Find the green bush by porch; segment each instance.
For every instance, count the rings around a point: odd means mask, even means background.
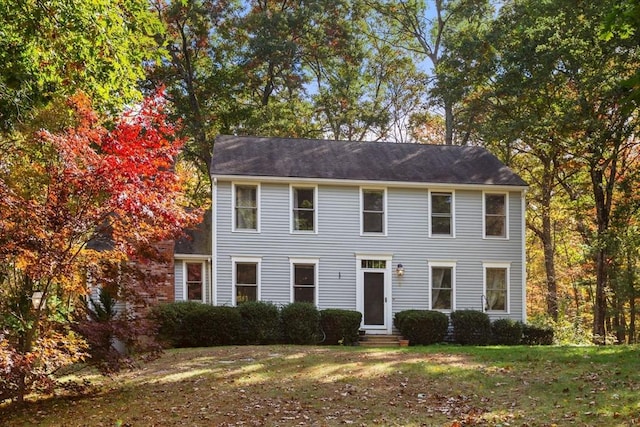
[[[408,339],[411,345],[428,345],[443,342],[448,329],[449,320],[447,315],[441,312],[428,310],[406,310],[396,314],[394,320],[395,325],[403,336]]]
[[[357,311],[338,309],[325,309],[320,312],[320,321],[321,327],[325,334],[325,339],[323,343],[329,345],[335,345],[339,344],[346,345],[351,345],[357,343],[359,339],[359,331],[362,319],[362,314]]]

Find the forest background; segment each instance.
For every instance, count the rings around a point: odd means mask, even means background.
[[[18,354],[30,354],[36,346],[49,352],[65,335],[69,354],[80,354],[85,347],[69,328],[56,329],[48,344],[32,332],[46,323],[67,325],[78,313],[74,297],[83,293],[87,270],[97,277],[127,276],[119,267],[124,259],[152,257],[149,249],[156,240],[179,235],[181,227],[193,224],[210,201],[209,167],[216,134],[233,134],[485,146],[531,184],[527,197],[527,302],[529,322],[553,325],[558,343],[637,343],[640,252],[640,149],[638,137],[640,89],[640,0],[515,0],[496,2],[485,0],[77,0],[0,0],[0,330],[3,346],[21,348]],[[115,239],[108,260],[86,250],[94,235],[106,227]],[[31,294],[44,290],[44,302],[30,310]]]

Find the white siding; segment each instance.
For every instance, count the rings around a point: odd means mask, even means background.
[[[237,256],[253,256],[262,258],[261,285],[263,300],[286,305],[290,300],[290,257],[313,257],[319,259],[318,308],[333,308],[356,309],[356,253],[380,253],[392,254],[392,308],[394,313],[409,308],[429,309],[429,261],[456,261],[456,309],[482,309],[483,275],[483,262],[510,262],[510,318],[522,319],[522,208],[520,191],[509,192],[509,239],[483,239],[482,220],[482,190],[455,189],[455,237],[429,237],[429,188],[387,188],[386,219],[388,226],[387,236],[360,235],[360,187],[318,184],[318,234],[295,234],[290,232],[290,183],[261,183],[261,233],[233,233],[231,227],[231,182],[218,181],[216,191],[217,233],[215,242],[217,258],[216,285],[219,305],[232,305],[231,258]],[[399,262],[405,267],[405,276],[398,279],[394,270]]]

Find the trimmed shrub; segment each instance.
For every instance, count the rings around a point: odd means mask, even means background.
[[[517,345],[521,343],[523,335],[523,326],[522,322],[517,321],[510,319],[497,319],[492,324],[493,343],[500,345]]]
[[[485,345],[490,342],[491,334],[491,322],[489,316],[484,312],[473,310],[459,310],[451,313],[451,318],[454,330],[453,331],[454,341],[463,345]]]
[[[406,310],[399,312],[394,315],[394,325],[398,330],[402,331],[403,329],[403,324],[406,319],[413,313],[419,312],[423,310],[411,309],[410,310]]]
[[[539,326],[524,324],[523,327],[523,335],[522,344],[529,345],[552,345],[554,338],[554,331],[551,327]]]
[[[237,308],[228,306],[213,306],[206,304],[202,304],[205,308],[191,312],[187,316],[185,320],[189,327],[195,329],[191,334],[195,338],[192,346],[217,346],[237,344],[241,344],[241,332],[242,318]]]
[[[246,344],[257,345],[272,344],[280,341],[280,316],[279,309],[273,304],[269,302],[257,301],[251,301],[240,304],[237,308],[242,318],[242,342]]]
[[[198,309],[202,304],[197,302],[180,301],[176,302],[158,305],[153,307],[151,313],[151,317],[158,323],[158,335],[162,343],[169,347],[186,347],[185,333],[187,328],[185,324],[185,317],[190,311]]]
[[[325,309],[320,312],[320,325],[325,334],[324,344],[333,345],[341,344],[346,345],[350,345],[359,341],[359,331],[363,314],[357,311],[338,309]]]
[[[394,323],[404,337],[409,340],[410,345],[428,345],[438,343],[443,341],[448,329],[449,320],[447,315],[438,311],[424,310],[408,310],[396,314]]]
[[[223,306],[216,306],[195,302],[176,302],[153,307],[153,317],[159,322],[159,337],[171,347],[195,347],[237,344],[240,342],[242,318],[238,310],[233,307]]]
[[[281,316],[283,336],[285,343],[294,344],[314,344],[318,342],[320,337],[320,314],[316,306],[310,303],[291,303],[281,308]]]

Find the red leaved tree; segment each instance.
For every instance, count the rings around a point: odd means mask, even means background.
[[[84,357],[86,346],[70,326],[79,306],[77,297],[88,295],[87,272],[99,264],[126,265],[132,259],[148,259],[154,256],[154,243],[180,236],[183,230],[199,220],[201,211],[187,210],[181,180],[174,170],[174,162],[183,142],[174,138],[175,127],[167,121],[162,93],[157,93],[124,113],[112,124],[103,123],[85,95],[78,95],[68,99],[67,106],[72,114],[72,125],[59,132],[39,130],[28,138],[0,142],[0,337],[3,353],[0,357],[0,373],[13,360],[25,361],[19,381],[0,385],[0,396],[22,399],[29,386],[47,378],[48,374],[61,365]],[[153,285],[147,280],[130,280],[128,290],[115,290],[118,295],[137,294],[131,290],[141,284]],[[86,249],[90,242],[108,237],[102,252]],[[31,299],[35,292],[41,292],[42,300],[33,308]],[[69,344],[53,350],[47,339]],[[143,289],[146,294],[152,291],[152,285]]]

